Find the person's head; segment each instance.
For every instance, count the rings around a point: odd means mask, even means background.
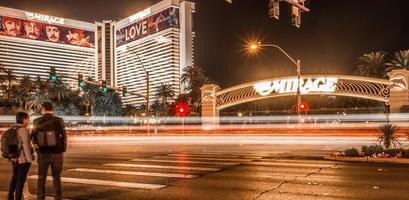
[[[9,36],[19,36],[21,32],[22,24],[20,19],[18,19],[7,17],[3,17],[2,22],[2,26],[3,24],[5,34]]]
[[[82,30],[76,29],[70,29],[66,35],[67,41],[71,44],[76,45],[78,45],[82,42],[81,41],[84,37],[84,32]]]
[[[43,115],[45,113],[52,113],[53,111],[53,104],[50,102],[44,102],[42,105],[42,111]]]
[[[29,115],[27,113],[23,112],[18,112],[16,115],[16,123],[21,124],[27,127],[29,124]]]
[[[31,21],[23,21],[23,25],[26,36],[30,39],[38,39],[40,38],[41,30],[41,25],[39,23]]]
[[[61,33],[60,28],[54,25],[46,25],[45,29],[46,31],[47,40],[53,42],[58,42],[60,41],[60,37]]]

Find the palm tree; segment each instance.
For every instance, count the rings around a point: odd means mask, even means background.
[[[111,116],[118,116],[122,115],[122,102],[120,96],[116,92],[109,90],[108,92],[104,94],[97,97],[95,103],[95,105],[93,109],[95,115],[104,116],[102,115]]]
[[[382,135],[378,137],[378,142],[379,144],[384,146],[387,150],[388,149],[393,145],[395,148],[397,144],[400,144],[398,140],[398,138],[395,134],[399,128],[396,126],[388,123],[381,126],[380,125],[379,131]]]
[[[189,102],[193,103],[196,112],[200,111],[201,97],[201,90],[200,88],[205,84],[210,84],[215,82],[206,76],[201,68],[197,66],[189,66],[185,68],[184,67],[183,72],[181,78],[181,82],[186,85],[186,87],[189,97]]]
[[[44,80],[39,76],[38,75],[34,81],[34,85],[36,86],[35,91],[35,96],[41,98],[39,97],[44,97],[48,96],[50,86],[50,82],[48,80]]]
[[[48,94],[48,98],[52,100],[56,103],[59,104],[63,103],[63,101],[64,99],[69,97],[70,93],[70,89],[68,88],[67,84],[62,81],[61,79],[57,79],[56,81],[52,81],[50,84],[49,92]]]
[[[123,108],[123,110],[122,108],[123,116],[135,116],[139,114],[139,110],[138,107],[134,106],[130,104],[126,104]]]
[[[158,98],[162,98],[163,108],[162,108],[164,116],[168,115],[167,114],[167,110],[168,98],[172,98],[175,96],[175,92],[173,89],[171,84],[166,84],[162,83],[157,87],[156,96]]]
[[[86,112],[94,110],[93,109],[93,107],[95,104],[97,97],[100,96],[99,91],[99,86],[87,83],[82,88],[81,96],[83,105],[85,106]],[[91,78],[86,79],[91,82],[93,82],[95,81]]]
[[[2,90],[6,92],[7,94],[7,102],[10,102],[11,100],[11,96],[13,92],[12,89],[12,85],[13,83],[16,79],[16,77],[11,69],[7,69],[2,66],[0,66],[0,79],[1,83],[6,83],[8,84],[2,85],[4,84],[0,85],[2,86]]]
[[[147,105],[146,103],[142,103],[137,106],[137,110],[138,110],[140,114],[145,113],[146,113]]]
[[[154,114],[157,115],[162,112],[162,108],[161,103],[158,99],[156,99],[152,102],[151,107],[151,109]]]
[[[35,89],[35,85],[33,85],[32,79],[30,76],[26,75],[24,75],[24,76],[18,79],[17,85],[15,85],[16,89],[14,90],[15,94],[14,95],[16,104],[23,108],[23,109],[27,109],[27,102],[31,99],[34,92],[36,88]]]
[[[388,66],[387,72],[393,69],[408,69],[409,71],[409,50],[400,50],[402,51],[395,52],[392,58],[392,60],[388,63],[385,64]]]
[[[356,71],[359,75],[380,78],[384,78],[386,75],[386,64],[385,66],[386,58],[387,54],[386,53],[382,51],[377,51],[379,52],[374,52],[367,54],[365,54],[358,59],[358,66]]]

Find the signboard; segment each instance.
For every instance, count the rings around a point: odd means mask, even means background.
[[[95,47],[95,36],[93,31],[88,31],[74,28],[70,28],[48,23],[44,23],[35,21],[28,20],[24,20],[16,18],[4,16],[0,16],[1,27],[0,30],[0,35],[15,37],[34,40],[43,41],[54,43],[65,44],[77,46],[88,47]],[[43,21],[52,22],[63,22],[64,20],[60,18],[48,18],[42,15],[35,15],[33,14],[31,18],[36,20],[43,19]]]
[[[116,31],[116,46],[118,47],[131,42],[147,36],[161,31],[170,28],[179,28],[179,11],[177,8],[171,7],[160,12],[142,19]]]
[[[292,79],[286,79],[256,83],[253,88],[262,96],[266,96],[272,93],[281,93],[279,94],[288,93],[293,93],[297,92],[298,86],[298,81],[297,77]],[[335,92],[336,88],[337,78],[317,78],[313,79],[309,78],[307,79],[300,79],[300,93],[321,92]]]

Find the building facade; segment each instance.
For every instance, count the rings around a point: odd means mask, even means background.
[[[170,84],[177,96],[186,89],[181,83],[180,78],[184,68],[193,64],[193,41],[194,37],[193,26],[193,14],[195,10],[195,4],[188,1],[172,0],[164,0],[135,14],[119,21],[105,20],[101,22],[90,23],[4,7],[0,7],[0,65],[13,71],[15,75],[20,76],[27,75],[48,78],[51,67],[55,67],[58,76],[69,83],[75,89],[77,85],[78,74],[82,74],[84,78],[90,77],[97,81],[105,80],[109,86],[120,88],[126,86],[130,95],[123,98],[124,103],[129,104],[145,103],[147,99],[133,94],[147,95],[147,85],[145,69],[149,74],[150,100],[154,101],[157,88],[160,84]]]
[[[194,36],[192,15],[195,11],[195,4],[187,1],[171,0],[164,0],[129,17],[119,21],[114,24],[114,55],[112,56],[114,60],[113,76],[114,86],[118,87],[127,86],[129,92],[147,95],[146,83],[147,84],[145,69],[149,73],[150,101],[154,101],[157,88],[160,84],[170,84],[177,95],[184,91],[185,87],[181,83],[180,78],[184,68],[193,64],[193,42]],[[134,104],[147,102],[145,98],[138,97],[133,94],[123,98],[124,103]]]
[[[0,31],[0,65],[7,69],[11,69],[16,76],[20,76],[29,75],[34,77],[39,76],[43,78],[49,78],[50,67],[55,67],[58,75],[63,81],[67,81],[74,88],[77,84],[76,79],[79,72],[85,77],[91,77],[97,80],[97,62],[98,58],[97,49],[98,44],[96,32],[97,28],[96,24],[40,14],[26,11],[3,7],[0,7],[0,20],[1,24]]]

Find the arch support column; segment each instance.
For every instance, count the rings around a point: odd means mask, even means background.
[[[399,113],[402,106],[406,106],[409,105],[409,89],[408,85],[409,81],[409,70],[403,69],[396,69],[388,73],[388,75],[390,82],[390,98],[389,96],[390,112],[393,113]]]
[[[202,115],[202,128],[205,129],[209,129],[218,128],[219,126],[219,112],[216,105],[217,105],[217,99],[216,92],[220,90],[220,88],[218,85],[210,84],[206,84],[201,87],[201,93]]]

